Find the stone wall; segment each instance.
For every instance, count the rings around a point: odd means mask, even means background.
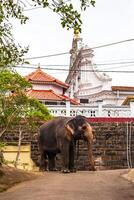
[[[95,160],[96,165],[98,169],[116,169],[127,168],[129,164],[130,165],[134,166],[134,122],[133,124],[127,123],[90,123],[93,128],[94,133],[96,138],[96,142],[93,145],[93,152]],[[80,146],[81,144],[79,160],[78,161],[79,165],[79,169],[87,170],[88,168],[87,155],[87,149],[86,144],[85,144],[81,141]],[[131,134],[131,138],[129,142],[129,147],[130,147],[127,152],[127,132],[129,135],[129,139],[130,137],[130,132]]]
[[[134,123],[126,123],[128,122],[120,123],[110,123],[104,122],[106,123],[100,122],[102,123],[90,122],[91,126],[93,127],[93,131],[95,135],[96,139],[96,140],[93,145],[93,153],[95,160],[96,167],[100,170],[107,169],[117,169],[126,168],[129,166],[134,166]],[[37,140],[38,130],[31,132],[25,129],[25,124],[23,124],[23,137],[22,144],[26,144],[30,143],[31,145],[31,157],[34,162],[38,165],[39,163],[39,158],[40,154],[38,148],[38,144]],[[79,154],[78,159],[79,160],[76,160],[78,170],[88,170],[89,168],[87,150],[87,146],[86,142],[80,141],[79,142],[79,152],[78,149],[78,145],[77,143],[76,150],[77,154]],[[16,127],[16,128],[12,130],[12,129],[9,130],[3,135],[2,140],[8,143],[9,144],[13,144],[17,143],[18,139],[18,127]],[[59,154],[56,158],[57,166],[59,169],[60,167],[60,156]],[[128,152],[127,149],[127,138],[131,139],[128,143]],[[129,136],[128,138],[127,136],[127,132]]]

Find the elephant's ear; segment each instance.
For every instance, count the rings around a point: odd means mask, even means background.
[[[72,124],[73,120],[72,118],[71,120],[67,121],[66,125],[65,123],[66,132],[66,136],[68,140],[71,140],[72,136],[74,133],[73,122]]]
[[[87,138],[88,139],[91,141],[92,141],[94,137],[93,134],[92,128],[88,122],[87,121],[84,131],[85,131],[85,135]]]

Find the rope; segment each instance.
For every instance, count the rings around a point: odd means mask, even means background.
[[[131,144],[132,132],[131,129],[132,131],[131,122],[129,122],[131,123],[127,122],[127,164],[128,168],[132,168],[132,161],[131,148]]]
[[[131,147],[131,143],[132,139],[131,141],[132,137],[132,128],[131,123],[130,121],[130,125],[129,129],[130,127],[129,136],[129,156],[130,168],[132,168],[132,156]]]
[[[127,164],[128,168],[130,168],[129,161],[129,157],[128,144],[128,121],[127,123]]]

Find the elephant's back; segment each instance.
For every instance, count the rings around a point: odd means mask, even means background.
[[[40,134],[47,132],[48,130],[51,131],[49,130],[54,131],[56,131],[54,130],[58,127],[63,127],[68,120],[70,118],[66,117],[57,117],[55,118],[50,120],[46,122],[42,125],[40,127]]]
[[[68,119],[67,117],[59,117],[55,118],[46,122],[40,127],[39,136],[39,143],[40,145],[46,147],[44,148],[48,148],[52,146],[56,148],[57,144],[57,138],[58,134],[62,135],[62,134],[64,135],[65,128],[65,124]]]

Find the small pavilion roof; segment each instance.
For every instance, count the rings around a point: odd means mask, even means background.
[[[67,89],[69,86],[69,85],[57,79],[50,75],[49,75],[43,71],[42,71],[40,67],[37,68],[39,69],[37,69],[31,73],[26,76],[26,79],[32,83],[33,83],[50,84],[48,83],[53,84],[54,84],[58,85],[63,88]]]

